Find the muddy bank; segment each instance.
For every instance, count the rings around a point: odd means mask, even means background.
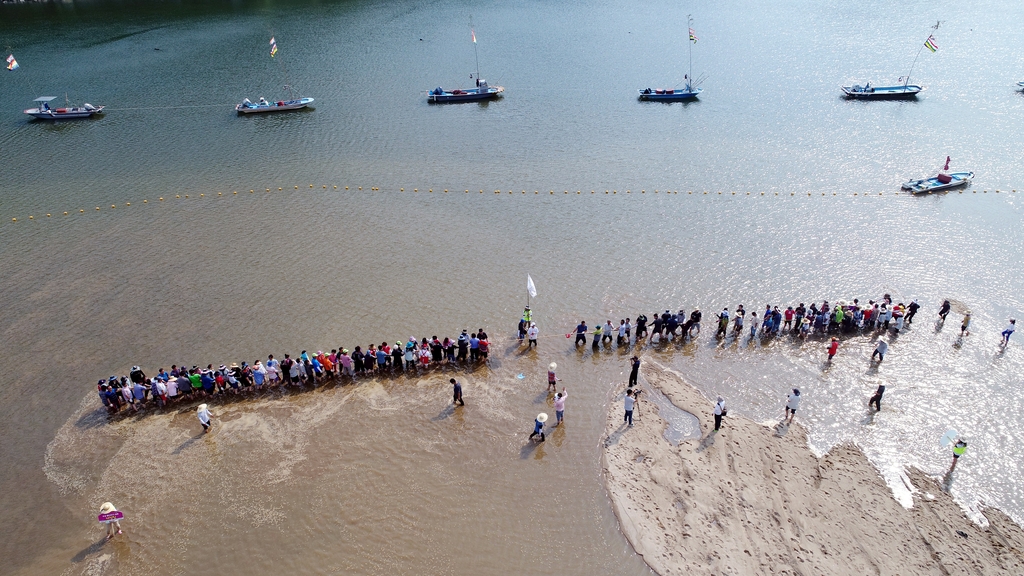
[[[605,482],[623,533],[641,556],[658,574],[1024,574],[1024,531],[1002,512],[985,508],[986,528],[973,523],[936,480],[915,469],[906,473],[915,495],[912,509],[901,506],[861,450],[851,445],[838,446],[820,459],[810,453],[805,432],[799,425],[771,428],[734,415],[727,418],[720,433],[713,432],[712,403],[676,374],[651,367],[642,372],[646,386],[659,388],[677,406],[699,417],[701,437],[672,446],[662,435],[665,424],[650,407],[641,405],[643,419],[632,428],[623,428],[621,394],[609,405],[603,459]]]

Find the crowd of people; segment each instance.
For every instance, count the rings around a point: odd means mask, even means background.
[[[488,359],[490,344],[487,334],[482,328],[472,333],[465,329],[457,338],[410,338],[405,342],[373,344],[364,349],[360,345],[351,350],[341,347],[312,354],[304,350],[295,358],[286,353],[281,360],[270,354],[265,361],[258,359],[251,364],[247,362],[200,366],[172,365],[169,371],[161,366],[154,376],[149,376],[138,366],[133,366],[127,376],[113,376],[97,381],[97,391],[102,404],[113,414],[124,410],[133,412],[150,407],[161,408],[183,399],[205,399],[217,396],[253,393],[267,388],[312,386],[340,378],[352,379],[368,375],[395,374],[419,374],[438,366],[470,366]]]

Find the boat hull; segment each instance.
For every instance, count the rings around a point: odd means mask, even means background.
[[[697,98],[702,91],[701,87],[694,89],[687,89],[675,91],[664,90],[659,93],[659,91],[647,89],[638,89],[638,99],[642,101],[656,101],[673,102],[693,100]]]
[[[278,112],[297,110],[305,108],[315,101],[313,98],[302,98],[297,100],[283,101],[273,102],[266,105],[256,104],[240,104],[236,105],[235,110],[240,114],[252,114]]]
[[[863,100],[887,100],[914,99],[924,89],[920,86],[916,85],[885,86],[864,88],[866,87],[855,85],[840,87],[848,99]]]
[[[941,182],[937,177],[908,181],[902,185],[902,189],[908,190],[914,194],[925,194],[957,187],[965,185],[972,181],[974,176],[974,172],[956,172],[948,174],[951,178],[949,183]]]
[[[89,109],[82,107],[78,107],[51,109],[44,109],[36,108],[24,110],[24,113],[38,119],[49,120],[78,119],[88,118],[95,115],[102,114],[104,106],[99,106]]]
[[[435,103],[450,103],[485,100],[498,98],[505,89],[500,87],[490,87],[484,91],[474,88],[459,91],[459,93],[447,91],[437,94],[433,90],[427,92],[428,98],[428,102]]]

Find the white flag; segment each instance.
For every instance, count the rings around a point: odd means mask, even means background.
[[[537,291],[531,276],[528,273],[527,288],[528,293],[532,297],[537,297]]]

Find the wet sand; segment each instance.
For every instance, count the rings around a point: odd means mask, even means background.
[[[900,505],[861,449],[849,444],[838,446],[819,459],[808,448],[806,432],[799,424],[766,426],[734,414],[727,417],[719,433],[713,431],[712,403],[673,371],[645,366],[640,384],[660,389],[675,405],[699,417],[701,437],[672,446],[662,435],[666,425],[648,400],[639,407],[642,419],[631,429],[622,426],[621,389],[608,409],[603,459],[604,480],[624,535],[652,569],[661,574],[1024,574],[1024,531],[1002,512],[989,508],[982,510],[987,527],[972,522],[936,479],[916,469],[907,470],[905,481],[912,486],[915,501],[909,510]],[[941,482],[956,482],[956,475]]]

